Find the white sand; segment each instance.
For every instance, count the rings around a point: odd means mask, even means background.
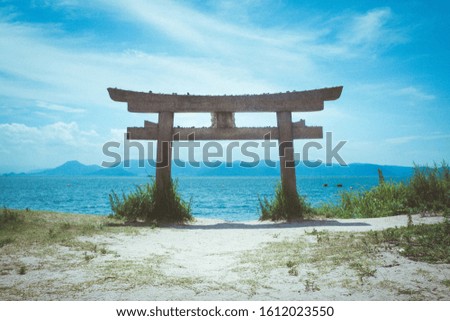
[[[361,283],[354,271],[344,264],[331,268],[308,264],[297,266],[298,275],[289,275],[287,266],[263,267],[260,261],[245,259],[271,243],[298,240],[305,242],[304,255],[308,254],[317,239],[309,234],[310,231],[323,231],[361,232],[407,225],[407,216],[350,220],[338,219],[287,224],[252,222],[229,222],[199,219],[193,225],[153,229],[137,227],[138,235],[116,234],[82,239],[94,243],[108,253],[76,251],[61,247],[43,257],[29,256],[2,258],[2,263],[7,264],[18,260],[30,267],[25,275],[19,275],[14,271],[0,277],[1,299],[74,300],[450,300],[450,288],[442,282],[450,279],[450,265],[415,262],[403,257],[393,250],[378,253],[373,263],[374,275],[365,278]],[[423,217],[413,215],[414,224],[440,222],[442,217]],[[92,259],[84,260],[85,255],[92,255]]]

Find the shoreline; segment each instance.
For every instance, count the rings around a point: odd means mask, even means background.
[[[264,220],[229,220],[217,218],[199,217],[193,215],[194,220],[190,222],[181,224],[165,224],[157,227],[160,228],[180,228],[192,226],[207,226],[214,225],[232,228],[239,226],[251,228],[277,228],[314,227],[353,224],[351,223],[372,226],[381,229],[396,226],[388,226],[389,222],[407,221],[408,214],[399,214],[399,215],[365,218],[358,218],[318,217],[297,221],[288,222],[282,220],[278,221]],[[109,214],[76,213],[72,212],[64,212],[49,210],[45,210],[10,208],[4,207],[4,209],[27,213],[27,212],[52,214],[57,215],[79,216],[89,218],[112,219]],[[417,223],[433,221],[437,223],[443,221],[443,215],[431,213],[418,213],[411,215]],[[149,227],[145,225],[136,224],[129,224],[132,228],[134,226]],[[123,225],[128,226],[128,223]]]

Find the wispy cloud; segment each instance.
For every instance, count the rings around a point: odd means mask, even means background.
[[[363,14],[357,14],[349,18],[350,20],[349,24],[344,28],[344,32],[340,34],[341,41],[349,44],[367,46],[383,46],[400,43],[406,40],[399,34],[399,31],[390,25],[393,20],[393,14],[390,8],[378,8],[369,11]]]
[[[235,56],[245,60],[245,56],[254,59],[261,55],[266,58],[270,55],[294,59],[302,56],[322,56],[337,57],[347,55],[351,57],[361,52],[361,48],[380,48],[405,41],[398,29],[391,26],[394,16],[390,8],[377,8],[364,13],[343,14],[332,18],[325,18],[317,24],[307,21],[292,28],[269,27],[257,26],[250,24],[238,24],[227,21],[223,15],[215,16],[197,11],[184,4],[171,1],[154,1],[133,0],[129,1],[109,3],[108,8],[114,10],[127,13],[128,19],[145,24],[154,28],[190,50],[215,56]],[[218,6],[230,7],[229,2],[219,2]],[[336,39],[330,38],[330,34],[336,34]],[[245,3],[240,2],[241,12]]]
[[[420,136],[418,135],[405,136],[399,137],[389,138],[384,141],[387,143],[397,145],[405,144],[417,141],[426,141],[439,140],[450,139],[450,134],[435,134],[427,135],[425,134]]]
[[[436,98],[434,95],[426,93],[426,92],[420,89],[413,86],[409,86],[399,89],[396,93],[396,94],[402,96],[406,96],[412,99],[418,100],[422,101],[433,100]]]
[[[406,106],[417,105],[418,101],[420,103],[434,100],[438,97],[430,93],[429,93],[419,85],[412,84],[408,85],[407,81],[394,81],[390,80],[382,83],[372,83],[368,81],[360,84],[353,85],[353,89],[363,93],[367,97],[377,97],[381,98],[388,97],[392,99],[401,99],[401,104],[398,106]]]
[[[54,104],[42,101],[37,101],[36,104],[38,107],[52,111],[57,111],[67,113],[81,113],[85,112],[85,110],[80,108],[75,108],[61,105],[57,104]]]

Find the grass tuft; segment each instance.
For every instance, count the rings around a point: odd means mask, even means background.
[[[293,197],[287,196],[282,187],[281,183],[278,183],[275,190],[275,196],[271,201],[265,197],[259,199],[260,213],[261,211],[260,220],[262,221],[266,220],[277,221],[284,220],[289,221],[300,220],[304,219],[306,215],[314,213],[310,205],[306,203],[305,199],[300,194]]]
[[[166,190],[162,191],[156,188],[156,182],[154,181],[143,186],[138,186],[135,191],[127,195],[123,194],[120,198],[113,190],[109,197],[111,207],[114,217],[122,219],[128,222],[136,222],[140,221],[152,225],[162,223],[185,223],[193,220],[191,212],[191,202],[183,201],[177,190],[177,182],[171,181]]]
[[[21,265],[18,271],[18,274],[21,275],[25,275],[27,271],[26,266],[22,265]]]

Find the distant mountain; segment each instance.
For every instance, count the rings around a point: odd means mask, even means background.
[[[104,168],[98,165],[87,165],[83,164],[76,160],[72,160],[65,163],[55,168],[37,171],[27,173],[13,174],[15,173],[4,174],[4,176],[25,176],[23,175],[32,176],[135,176],[135,174],[129,172],[124,169],[119,167],[109,168]]]
[[[147,161],[131,160],[126,163],[122,162],[112,167],[105,168],[97,165],[85,165],[77,161],[69,161],[55,168],[27,173],[14,174],[14,173],[5,174],[2,176],[22,176],[26,175],[35,176],[155,176],[155,167]],[[174,177],[181,176],[279,176],[279,162],[273,162],[270,166],[263,161],[256,163],[248,163],[237,161],[230,163],[199,163],[197,167],[174,159],[172,166],[172,174]],[[378,169],[381,169],[386,179],[390,177],[407,177],[412,175],[413,171],[413,167],[383,165],[356,163],[350,164],[347,166],[341,166],[336,164],[328,165],[322,164],[317,167],[309,167],[303,163],[297,164],[296,173],[299,176],[378,176]]]
[[[44,170],[30,174],[30,175],[49,176],[84,176],[89,175],[102,169],[102,167],[95,165],[85,165],[77,161],[73,160],[74,161],[69,161],[55,168],[51,169]]]

